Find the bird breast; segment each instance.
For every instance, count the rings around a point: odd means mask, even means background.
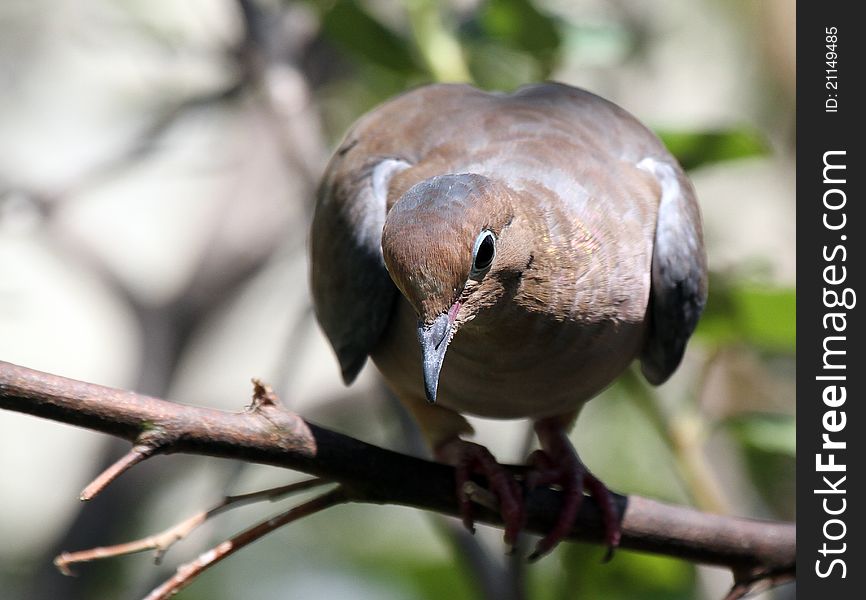
[[[617,169],[617,174],[599,173],[590,187],[581,176],[589,161],[585,161],[583,169],[577,167],[568,177],[550,178],[540,185],[541,173],[523,167],[524,177],[510,180],[517,197],[509,233],[511,243],[529,249],[530,262],[510,281],[502,281],[495,304],[478,311],[471,320],[458,320],[461,324],[446,353],[439,379],[437,403],[457,411],[492,418],[538,418],[571,412],[612,382],[637,356],[644,342],[652,257],[657,191],[648,186],[646,176],[635,167]],[[417,315],[402,295],[386,332],[371,357],[398,395],[424,399],[420,349],[417,334]]]
[[[609,384],[625,369],[638,353],[644,336],[643,314],[637,319],[585,321],[570,318],[562,319],[552,312],[531,308],[529,303],[520,304],[510,298],[501,309],[484,311],[460,327],[447,351],[439,380],[437,403],[460,412],[491,418],[537,418],[562,414],[576,409]],[[407,301],[401,296],[390,324],[372,357],[378,368],[399,396],[424,399],[420,348],[417,337],[417,316]]]

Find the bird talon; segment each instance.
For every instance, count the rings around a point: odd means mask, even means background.
[[[458,465],[456,477],[457,485],[457,494],[461,519],[465,528],[472,534],[475,534],[474,520],[472,512],[472,504],[474,483],[469,480],[469,475],[467,465]]]
[[[527,475],[527,481],[531,481],[537,485],[558,486],[562,492],[562,505],[557,520],[545,537],[540,540],[529,560],[534,561],[550,551],[567,536],[573,526],[584,498],[584,488],[593,497],[600,509],[608,549],[603,562],[607,562],[612,558],[614,549],[618,546],[621,534],[616,507],[611,494],[605,485],[587,469],[581,461],[560,425],[555,420],[542,420],[536,423],[536,430],[543,449],[533,452],[527,460],[533,469]]]
[[[614,550],[619,545],[621,538],[621,529],[617,510],[611,493],[603,482],[587,471],[586,476],[586,482],[590,492],[597,504],[600,510],[605,533],[605,540],[609,549],[604,561],[607,562],[612,558]]]
[[[474,520],[472,514],[472,504],[476,503],[489,509],[500,513],[505,524],[504,541],[507,546],[515,546],[519,532],[522,528],[524,519],[523,495],[520,487],[509,472],[497,462],[490,452],[482,446],[458,438],[440,446],[437,450],[438,456],[446,461],[456,463],[456,484],[461,516],[464,524],[470,532],[475,533]],[[488,482],[489,490],[470,480],[471,473],[484,476]]]
[[[463,514],[461,519],[464,526],[473,536],[476,531],[474,524],[474,520],[471,514],[471,509],[469,509],[470,514]],[[461,506],[461,513],[465,512]],[[470,504],[467,501],[466,504]]]

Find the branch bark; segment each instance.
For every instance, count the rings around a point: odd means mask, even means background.
[[[192,406],[52,375],[0,361],[0,407],[78,426],[123,438],[133,444],[134,461],[128,454],[100,478],[100,487],[129,467],[151,455],[181,452],[241,460],[293,469],[340,483],[349,501],[382,504],[398,504],[455,516],[459,513],[454,492],[454,472],[451,467],[383,449],[318,426],[283,408],[273,393],[257,382],[253,403],[241,414]],[[739,581],[756,581],[766,577],[776,581],[793,578],[795,567],[795,524],[714,515],[637,496],[615,496],[622,523],[621,548],[650,552],[732,569]],[[552,526],[559,507],[559,492],[539,488],[527,498],[527,531],[543,534]],[[570,539],[602,543],[601,515],[593,501],[584,502]],[[478,519],[493,525],[502,525],[497,512],[478,506]]]

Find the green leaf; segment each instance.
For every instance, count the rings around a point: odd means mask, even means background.
[[[618,550],[610,564],[599,564],[606,549],[584,544],[572,543],[564,546],[561,554],[564,565],[565,579],[561,597],[567,599],[603,598],[607,600],[691,600],[696,596],[694,567],[686,562],[670,558]]]
[[[461,26],[460,37],[469,68],[474,80],[485,89],[510,90],[527,83],[537,82],[549,78],[559,59],[562,42],[559,21],[537,10],[534,5],[526,0],[492,0],[483,4],[478,14]]]
[[[741,288],[735,291],[734,298],[740,325],[746,336],[760,346],[770,349],[794,349],[796,341],[796,297],[793,289],[782,290],[770,289]]]
[[[441,598],[447,598],[457,600],[470,600],[477,597],[477,591],[473,585],[471,569],[461,569],[459,563],[455,564],[459,557],[455,552],[453,560],[419,560],[396,554],[384,554],[378,553],[374,556],[355,557],[356,562],[361,570],[360,574],[366,579],[377,580],[396,589],[411,590],[409,597],[420,600],[435,600]]]
[[[732,433],[742,444],[763,452],[782,454],[794,457],[796,453],[796,424],[793,416],[785,415],[752,414],[745,417],[739,417],[728,422],[728,428]]]
[[[766,155],[769,151],[769,146],[763,137],[755,130],[748,128],[698,132],[676,131],[660,131],[656,132],[670,151],[687,171],[703,165],[730,160]]]
[[[794,288],[778,288],[751,284],[727,285],[723,283],[715,286],[715,280],[711,287],[706,309],[697,328],[695,335],[707,341],[718,344],[728,344],[743,341],[764,350],[779,352],[793,352],[796,344],[796,297]]]
[[[485,30],[493,37],[501,40],[516,48],[535,53],[554,53],[561,45],[561,36],[553,18],[542,13],[528,0],[490,0],[481,8],[480,19]]]
[[[506,91],[514,89],[522,85],[543,80],[548,76],[549,72],[536,58],[526,53],[506,47],[491,41],[471,41],[464,43],[469,69],[474,79],[481,88]]]
[[[776,515],[781,518],[791,519],[795,517],[796,443],[796,431],[795,418],[790,415],[759,414],[755,413],[730,419],[724,424],[726,429],[742,448],[743,464],[754,486],[766,504],[771,507]]]
[[[348,53],[350,57],[360,59],[405,75],[425,72],[416,61],[410,42],[396,34],[365,12],[357,2],[350,0],[338,0],[322,13],[322,29],[325,37]]]

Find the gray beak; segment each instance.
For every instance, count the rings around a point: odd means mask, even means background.
[[[451,335],[453,325],[453,321],[448,313],[444,313],[438,316],[429,326],[419,321],[418,330],[418,335],[422,351],[424,385],[427,399],[431,404],[435,403],[438,385],[439,376]]]

